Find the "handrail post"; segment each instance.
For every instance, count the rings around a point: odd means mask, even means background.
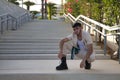
[[[117,52],[118,56],[119,63],[120,65],[120,34],[116,35],[118,36],[118,54]],[[119,30],[118,31],[119,33]]]
[[[19,23],[18,24],[20,28],[21,25],[21,19],[22,18],[18,17],[18,21]]]
[[[14,22],[13,24],[13,18],[12,21],[12,29],[13,31],[13,26]]]
[[[1,24],[1,34],[3,34],[3,21]]]
[[[97,40],[98,34],[96,30],[95,31],[95,45],[97,45]],[[96,24],[95,29],[97,29],[97,25]]]
[[[84,24],[85,27],[84,28],[85,31],[87,31],[87,26],[88,25]]]
[[[92,27],[88,26],[88,32],[91,33],[91,28]],[[89,22],[90,24],[91,26],[91,22]]]
[[[17,26],[19,29],[19,23],[20,25],[19,21],[19,17],[17,20]]]
[[[3,19],[1,16],[1,34],[3,34],[3,23],[5,22],[2,21]]]
[[[90,32],[90,27],[88,25],[88,31],[90,34],[91,30]]]
[[[107,49],[107,41],[106,30],[104,28],[104,35],[105,33],[104,40],[104,55],[106,55]]]
[[[7,19],[7,31],[8,29],[9,17],[10,16],[6,15]]]
[[[118,38],[119,42],[118,47],[118,53],[119,63],[120,65],[120,34],[118,34]]]
[[[17,30],[18,29],[17,20],[17,18],[15,22],[17,23],[15,23],[16,29]]]
[[[117,56],[119,61],[119,65],[120,63],[120,32],[119,34],[120,30],[119,28],[117,31],[118,34],[116,35],[116,39],[118,46]]]
[[[84,24],[84,29],[86,32],[86,24]]]
[[[1,16],[0,19],[0,33],[1,31],[2,23]]]
[[[21,27],[22,23],[22,15],[20,18],[20,23],[21,21],[20,25]]]

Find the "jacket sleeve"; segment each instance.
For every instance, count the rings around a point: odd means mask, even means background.
[[[92,44],[93,42],[91,36],[87,31],[85,35],[86,44]]]

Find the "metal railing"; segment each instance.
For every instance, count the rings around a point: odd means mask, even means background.
[[[32,20],[32,16],[31,15],[27,13],[23,13],[22,15],[17,18],[17,22],[18,22],[17,26],[19,27],[24,23]]]
[[[88,27],[88,32],[92,31],[91,30],[95,31],[95,43],[97,43],[97,38],[99,33],[100,34],[103,36],[104,40],[104,55],[106,55],[107,50],[106,52],[107,48],[107,36],[116,35],[118,35],[118,42],[119,44],[118,46],[119,50],[118,48],[119,58],[119,62],[120,64],[120,33],[116,33],[112,34],[114,33],[108,34],[107,35],[107,31],[111,32],[114,31],[119,31],[120,30],[120,26],[119,28],[120,25],[118,25],[110,27],[110,26],[102,24],[103,23],[98,22],[87,17],[82,15],[80,15],[76,18],[70,14],[68,13],[69,14],[64,14],[64,17],[70,19],[71,22],[74,23],[77,21],[81,22],[85,27],[85,28]],[[101,28],[102,28],[102,32],[98,29]]]
[[[7,13],[2,15],[0,15],[0,33],[3,34],[3,32],[10,29],[13,30],[17,30],[22,24],[26,22],[31,21],[31,19],[32,19],[30,14],[26,12],[24,13],[20,16],[16,18],[17,17],[14,17],[11,15]]]

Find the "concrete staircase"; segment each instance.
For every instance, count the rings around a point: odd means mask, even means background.
[[[96,52],[96,58],[97,60],[92,64],[92,68],[91,70],[87,70],[81,69],[79,67],[80,60],[79,60],[75,58],[75,60],[70,60],[70,54],[68,55],[68,59],[67,63],[68,63],[69,70],[61,71],[56,71],[55,68],[59,63],[59,61],[57,57],[58,47],[60,39],[66,36],[72,32],[72,29],[70,24],[62,21],[61,20],[53,21],[42,20],[40,21],[36,20],[32,22],[24,24],[19,30],[11,32],[4,34],[0,37],[0,80],[119,80],[120,78],[120,72],[119,68],[120,66],[117,61],[110,60],[109,56],[104,56],[103,54],[103,50],[101,50],[99,46],[95,46],[95,44],[94,43],[94,48]]]
[[[26,59],[42,59],[46,60],[51,59],[49,60],[57,59],[57,55],[59,46],[59,42],[61,38],[66,36],[72,32],[70,25],[71,27],[71,25],[64,23],[60,21],[34,21],[34,22],[26,24],[19,30],[9,33],[6,34],[1,37],[0,42],[0,57],[1,61],[3,58],[4,60],[9,59],[21,60]],[[95,44],[94,43],[94,48],[96,53],[102,56],[101,58],[105,58],[103,54],[103,50],[101,50],[99,46],[95,46]],[[68,59],[70,59],[70,54],[68,54]],[[100,59],[98,56],[96,57]],[[55,26],[56,25],[58,26]]]

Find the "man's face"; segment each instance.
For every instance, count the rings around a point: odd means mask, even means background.
[[[73,28],[74,33],[77,35],[81,33],[82,29],[82,27],[78,27],[80,26]]]

